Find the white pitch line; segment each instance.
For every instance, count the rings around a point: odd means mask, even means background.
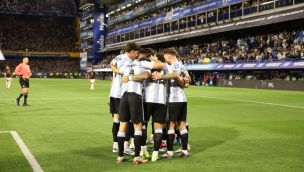
[[[23,154],[30,164],[34,172],[43,172],[43,171],[39,164],[35,158],[25,144],[19,135],[16,131],[10,131],[10,133],[16,142]]]
[[[295,108],[304,109],[304,107],[302,106],[289,105],[283,104],[274,103],[264,102],[255,101],[243,100],[238,99],[222,98],[217,97],[203,96],[188,96],[190,97],[197,98],[201,97],[199,98],[201,98],[217,99],[218,100],[233,101],[241,102],[250,103],[261,104],[268,105],[279,106],[286,107]]]
[[[10,131],[0,131],[0,133],[10,133]]]

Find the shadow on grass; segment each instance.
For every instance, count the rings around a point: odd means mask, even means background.
[[[190,128],[189,137],[189,144],[192,146],[191,153],[193,155],[207,150],[225,143],[226,142],[234,139],[239,135],[237,131],[232,128],[227,128],[214,126],[210,126],[208,127],[196,127]]]

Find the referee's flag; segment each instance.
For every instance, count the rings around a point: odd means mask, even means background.
[[[1,50],[0,51],[0,61],[3,60],[5,60],[4,56]]]

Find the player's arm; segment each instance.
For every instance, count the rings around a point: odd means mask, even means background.
[[[152,69],[161,70],[165,67],[164,66],[163,63],[159,61],[156,57],[152,56],[151,57],[150,59],[152,60],[151,62],[147,61],[141,61],[141,64],[144,68],[152,70]]]
[[[155,73],[157,74],[152,74],[152,79],[155,80],[163,80],[174,79],[183,89],[185,86],[185,80],[176,73],[171,73],[162,75],[159,73]]]
[[[111,65],[111,67],[112,71],[116,74],[120,74],[120,72],[118,68],[116,67],[114,66],[116,65]]]
[[[151,56],[150,58],[154,63],[152,69],[156,69],[161,70],[164,68],[164,64],[160,61],[158,60],[156,56]]]
[[[125,83],[129,81],[139,81],[147,79],[150,77],[150,73],[146,71],[147,72],[140,73],[142,74],[132,75],[127,75],[122,77],[122,82]]]

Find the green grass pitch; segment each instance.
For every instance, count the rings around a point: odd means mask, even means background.
[[[15,99],[20,92],[20,88],[17,79],[13,80],[12,89],[5,89],[4,79],[0,79],[0,131],[9,130],[17,131],[45,172],[72,172],[125,171],[139,172],[154,171],[203,171],[208,172],[233,171],[263,171],[267,172],[290,171],[304,171],[304,92],[226,88],[204,87],[190,87],[186,92],[188,99],[188,119],[190,126],[190,133],[191,155],[188,159],[176,158],[136,166],[131,163],[130,156],[127,162],[121,165],[116,164],[116,154],[112,153],[112,139],[111,132],[112,120],[107,103],[109,93],[110,81],[97,81],[95,91],[89,91],[89,82],[85,80],[49,79],[32,79],[29,100],[30,107],[16,106]],[[31,171],[31,167],[10,135],[2,133],[0,137],[0,172],[16,172]]]

